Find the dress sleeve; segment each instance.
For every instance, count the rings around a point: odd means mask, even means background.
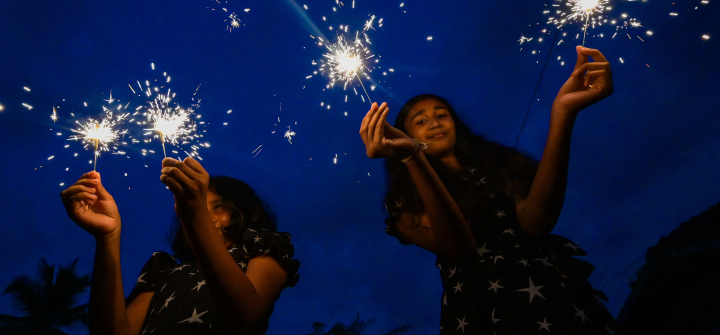
[[[294,254],[294,247],[291,242],[291,237],[289,233],[281,232],[275,232],[268,230],[258,230],[248,229],[244,234],[242,238],[244,256],[244,260],[248,262],[252,258],[260,256],[269,256],[276,260],[281,267],[287,272],[288,278],[285,286],[291,287],[295,286],[299,278],[298,270],[300,265],[299,261],[292,258]]]
[[[389,217],[385,220],[386,226],[385,232],[389,235],[397,238],[399,242],[405,245],[409,245],[413,244],[410,242],[401,235],[397,228],[397,222],[399,221],[402,210],[402,204],[399,200],[394,194],[388,193],[385,198],[385,206],[389,213]]]
[[[131,292],[129,296],[125,299],[127,305],[141,293],[155,291],[158,286],[160,286],[164,277],[161,272],[161,271],[177,264],[174,258],[169,254],[165,252],[155,252],[153,255],[143,267],[137,280],[136,285]]]

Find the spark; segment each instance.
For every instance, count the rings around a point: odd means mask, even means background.
[[[372,72],[363,61],[374,57],[368,48],[364,45],[363,40],[359,38],[359,33],[356,33],[355,40],[349,44],[343,35],[338,35],[336,43],[327,44],[326,48],[330,51],[322,56],[326,59],[321,61],[320,70],[328,75],[330,79],[330,87],[334,86],[336,82],[344,82],[344,90],[356,77],[367,94],[360,78],[360,74],[370,78],[365,71]]]
[[[533,40],[532,36],[531,38],[525,37],[525,36],[521,34],[521,36],[519,40],[518,41],[520,44],[521,45],[527,42],[529,42]]]
[[[704,40],[708,40],[710,39],[710,35],[709,34],[705,34],[700,37]]]
[[[165,141],[177,145],[189,143],[195,137],[196,125],[191,118],[194,112],[192,108],[185,109],[178,106],[172,107],[171,102],[174,96],[168,88],[167,94],[158,94],[144,115],[151,124],[152,128],[144,130],[158,131],[160,136],[165,156],[166,154],[164,145]]]
[[[28,104],[23,102],[22,105],[23,106],[27,108],[29,109],[27,110],[32,110],[33,108],[34,107]]]
[[[0,104],[0,112],[4,111],[4,105]]]
[[[589,22],[591,16],[596,13],[602,13],[609,0],[569,0],[568,5],[573,7],[571,9],[572,13],[566,17],[569,20],[580,20],[584,18],[585,20],[583,39],[583,46],[584,46]],[[593,18],[593,27],[595,24],[596,18]],[[600,16],[597,19],[599,21]]]
[[[51,116],[50,116],[53,121],[55,122],[59,119],[58,118],[55,107],[53,105],[53,112]]]
[[[28,92],[29,92],[32,90],[28,87],[26,86],[22,88],[24,89],[24,90]]]
[[[368,21],[367,20],[364,26],[364,32],[369,30],[371,29],[375,30],[372,25],[373,25],[373,22],[376,17],[375,15],[372,15]]]
[[[114,128],[121,123],[128,114],[118,115],[116,118],[110,110],[105,109],[105,115],[100,122],[92,118],[83,123],[76,121],[80,128],[70,130],[79,135],[72,135],[68,140],[80,140],[86,143],[86,149],[90,143],[94,145],[95,160],[94,169],[95,171],[97,158],[101,151],[109,151],[109,145],[119,138],[119,135],[126,134],[128,130],[115,130]]]
[[[292,137],[295,136],[296,136],[296,132],[291,129],[289,125],[288,128],[289,129],[285,132],[284,137],[288,139],[289,143],[292,144]]]
[[[240,25],[240,21],[241,20],[237,19],[237,15],[233,12],[233,13],[229,15],[229,17],[231,21],[228,27],[231,33],[234,28],[238,28]]]
[[[116,100],[112,98],[112,92],[110,89],[109,99],[105,99],[103,100],[108,102],[108,104],[111,104]],[[153,66],[154,68],[154,65]]]
[[[432,36],[428,36],[427,39],[428,41],[432,41],[433,39],[433,37]]]

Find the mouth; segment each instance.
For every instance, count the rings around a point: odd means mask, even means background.
[[[439,134],[435,134],[427,138],[430,140],[437,140],[445,136],[447,134],[445,133],[437,133]]]

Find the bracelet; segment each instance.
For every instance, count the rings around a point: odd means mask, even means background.
[[[424,150],[427,149],[429,143],[432,143],[430,142],[421,142],[415,138],[413,139],[414,145],[413,153],[409,156],[401,160],[402,163],[406,163],[411,160],[420,149]]]

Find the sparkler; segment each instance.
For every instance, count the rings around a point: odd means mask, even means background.
[[[150,106],[145,114],[148,120],[152,124],[152,128],[145,130],[158,131],[161,141],[165,158],[167,157],[164,144],[166,140],[175,145],[185,144],[195,137],[196,125],[191,119],[191,115],[195,112],[191,108],[185,109],[178,106],[172,107],[170,104],[174,96],[168,88],[167,94],[158,94],[154,101],[150,102]]]
[[[583,42],[582,46],[584,46],[589,22],[591,15],[595,13],[602,13],[604,9],[604,6],[608,4],[609,0],[569,0],[568,5],[573,7],[571,9],[572,13],[566,18],[569,20],[577,20],[585,18],[584,33],[583,38]]]
[[[86,143],[86,149],[90,144],[94,144],[94,166],[93,171],[96,170],[97,159],[101,151],[109,151],[109,145],[119,138],[119,135],[126,134],[128,130],[115,130],[114,127],[118,125],[128,114],[119,115],[115,120],[111,111],[103,107],[106,114],[100,122],[90,117],[87,122],[83,123],[76,121],[80,128],[71,130],[79,135],[72,135],[68,140],[81,140]]]
[[[366,22],[365,27],[361,37],[360,32],[356,32],[354,41],[348,42],[342,34],[338,35],[336,43],[329,44],[326,46],[329,52],[323,55],[325,59],[321,61],[320,69],[322,73],[326,73],[330,79],[330,87],[334,86],[336,82],[344,82],[344,90],[356,78],[357,78],[371,103],[373,103],[359,75],[369,76],[366,71],[372,72],[363,62],[374,57],[365,43],[370,44],[369,38],[365,32],[369,29],[372,29],[372,22],[375,18],[373,15],[370,20]]]

